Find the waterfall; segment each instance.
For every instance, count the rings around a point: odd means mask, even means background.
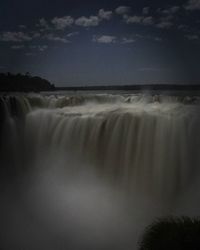
[[[94,230],[105,231],[104,225],[89,213],[98,212],[102,218],[103,223],[110,220],[110,237],[114,239],[108,242],[106,237],[98,234],[94,236],[94,242],[86,243],[97,250],[96,241],[100,249],[107,249],[109,243],[110,249],[129,249],[130,245],[124,246],[124,241],[129,242],[131,237],[127,236],[130,231],[139,234],[146,223],[159,215],[175,214],[198,215],[198,211],[194,211],[193,207],[199,196],[198,192],[200,153],[200,98],[196,96],[156,95],[146,94],[58,94],[50,95],[32,94],[0,97],[1,124],[0,129],[1,136],[0,141],[0,158],[3,174],[10,176],[13,172],[15,177],[21,180],[22,176],[28,190],[34,188],[27,184],[27,178],[37,190],[33,195],[36,203],[51,193],[49,200],[45,204],[50,207],[57,202],[62,209],[58,209],[61,217],[64,209],[60,204],[64,202],[60,195],[66,192],[69,199],[71,188],[76,194],[76,206],[78,213],[85,213],[79,219],[95,220],[98,226],[93,228],[93,221],[87,229],[90,234]],[[115,233],[113,220],[126,231],[126,237],[119,228]],[[89,204],[95,202],[99,208],[94,206],[94,211],[89,205],[84,208],[85,202]],[[123,235],[121,244],[116,239],[118,234]],[[68,186],[65,190],[56,183],[58,182]],[[82,249],[72,241],[73,248]],[[127,230],[127,223],[119,221],[120,215],[122,220],[129,221]],[[124,217],[124,210],[128,207],[128,215]],[[140,225],[132,228],[131,223]],[[112,213],[116,213],[114,218],[110,219]],[[73,225],[77,223],[80,228],[79,222],[72,221]],[[43,183],[48,183],[45,189]],[[38,181],[36,186],[34,178]],[[57,218],[55,225],[59,224]],[[113,240],[118,243],[113,245]],[[105,213],[101,212],[105,207]],[[90,192],[94,189],[94,194]],[[195,205],[200,208],[199,204]]]

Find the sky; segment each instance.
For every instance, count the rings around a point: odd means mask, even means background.
[[[46,78],[57,86],[115,85],[140,84],[200,84],[200,0],[125,0],[53,0],[1,0],[0,5],[0,72],[23,73],[30,72],[30,74]]]

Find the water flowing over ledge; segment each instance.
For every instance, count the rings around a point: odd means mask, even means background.
[[[6,176],[37,176],[39,183],[33,185],[38,187],[35,204],[39,199],[50,198],[42,204],[54,210],[54,204],[57,199],[60,216],[67,216],[62,212],[67,208],[79,207],[77,214],[72,213],[75,219],[71,224],[77,224],[75,231],[81,231],[78,220],[82,221],[87,218],[88,235],[92,232],[94,228],[98,231],[105,231],[104,225],[97,222],[98,212],[105,211],[100,216],[106,225],[106,220],[110,218],[112,227],[108,230],[113,231],[116,223],[126,228],[126,234],[122,236],[123,240],[130,241],[130,233],[141,231],[145,223],[160,214],[183,213],[194,215],[198,215],[197,211],[200,205],[195,203],[199,196],[200,137],[200,98],[195,96],[168,96],[144,94],[115,94],[59,95],[30,95],[0,96],[1,125],[0,158],[2,173]],[[114,213],[123,220],[127,220],[121,210],[126,210],[123,206],[132,208],[134,212],[128,220],[136,225],[134,229],[115,219],[110,215]],[[113,198],[114,192],[125,194],[126,198],[121,209],[121,198]],[[105,238],[94,241],[103,244],[102,249],[113,241]],[[117,247],[109,249],[126,249],[116,242]],[[122,231],[113,232],[113,238],[122,233]],[[46,173],[44,179],[40,180],[41,173]],[[98,205],[92,208],[89,204],[94,202]],[[65,183],[63,188],[57,183]],[[84,239],[85,244],[92,245]],[[40,207],[40,213],[45,217]],[[55,221],[58,225],[59,218]],[[66,199],[66,205],[62,199]],[[94,218],[90,215],[94,212]]]

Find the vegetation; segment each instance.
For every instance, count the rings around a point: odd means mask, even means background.
[[[55,88],[53,84],[46,80],[36,76],[32,76],[27,72],[25,75],[21,74],[16,74],[16,75],[9,73],[0,73],[0,91],[3,92],[15,92],[13,91],[22,92],[29,92],[33,91],[36,92],[43,91],[54,90]]]
[[[188,217],[169,217],[171,218],[162,219],[155,222],[147,228],[140,244],[140,250],[195,250],[200,249],[200,219],[192,219]]]
[[[200,89],[200,84],[193,85],[191,84],[186,85],[182,84],[178,85],[174,84],[135,84],[133,85],[105,85],[77,86],[59,87],[55,88],[58,90],[75,91],[82,91],[86,90],[87,91],[94,90],[98,91],[105,90],[114,90],[129,91],[133,90],[134,91],[152,91],[156,90],[163,91],[199,91]]]
[[[169,84],[145,84],[123,85],[100,85],[76,86],[56,87],[48,81],[40,77],[36,76],[31,76],[30,73],[23,74],[17,73],[19,74],[12,74],[9,72],[7,73],[0,73],[0,92],[29,92],[50,91],[54,90],[75,91],[103,91],[101,90],[107,91],[111,90],[130,91],[152,91],[156,90],[163,91],[200,91],[200,84],[193,85],[189,84],[187,85],[181,84],[183,85]]]

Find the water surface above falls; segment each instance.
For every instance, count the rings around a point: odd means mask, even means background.
[[[200,196],[200,175],[199,171],[200,159],[200,100],[199,96],[175,95],[126,94],[57,94],[51,93],[47,95],[34,94],[5,96],[0,96],[1,124],[1,134],[0,155],[1,167],[4,178],[1,196],[2,204],[1,215],[4,219],[2,225],[3,229],[0,236],[6,249],[29,249],[124,249],[136,249],[137,242],[141,235],[145,226],[157,217],[172,214],[198,216],[200,207],[198,203]]]

